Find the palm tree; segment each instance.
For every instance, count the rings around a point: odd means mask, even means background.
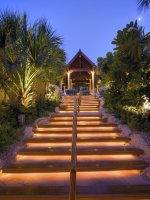
[[[49,58],[49,51],[55,47],[59,47],[62,43],[62,39],[56,35],[51,26],[48,25],[46,20],[44,19],[42,19],[33,24],[33,26],[28,30],[27,41],[28,49],[27,49],[29,57],[31,61],[36,67],[43,66],[48,66]]]
[[[148,8],[149,8],[150,4],[150,0],[138,0],[138,6],[140,10],[144,10]]]
[[[27,108],[31,106],[33,106],[35,99],[35,90],[37,77],[39,76],[40,72],[40,70],[34,67],[32,67],[28,60],[27,63],[23,66],[24,65],[19,66],[17,70],[11,75],[10,75],[9,79],[10,85],[9,83],[8,88],[10,92],[10,96],[17,100],[17,102],[21,104],[23,107]]]
[[[52,81],[56,83],[59,79],[64,66],[65,60],[65,54],[64,50],[60,48],[62,41],[61,37],[57,36],[54,31],[52,27],[48,25],[46,20],[42,19],[38,21],[29,27],[28,24],[28,19],[26,13],[21,15],[15,12],[10,12],[8,10],[0,13],[0,69],[1,67],[0,76],[0,88],[10,97],[13,92],[18,100],[20,98],[20,103],[26,107],[30,104],[29,98],[33,98],[31,96],[34,83],[30,84],[30,92],[27,88],[28,94],[25,92],[26,95],[23,94],[26,87],[21,91],[22,86],[20,85],[25,82],[26,78],[30,78],[29,73],[32,77],[34,73],[36,74],[32,80],[32,82],[35,82],[37,78],[41,78],[45,84]],[[37,76],[36,68],[37,70],[39,67],[42,72],[42,76]],[[18,84],[18,89],[16,88]],[[22,96],[18,97],[22,94]]]

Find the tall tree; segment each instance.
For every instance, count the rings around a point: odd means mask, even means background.
[[[26,13],[22,14],[22,15],[15,12],[5,11],[0,13],[0,66],[2,69],[0,72],[0,77],[2,77],[0,81],[0,86],[2,90],[6,93],[11,96],[11,87],[19,83],[18,88],[22,88],[22,85],[26,79],[24,76],[25,75],[34,83],[36,79],[42,80],[45,84],[51,81],[51,83],[56,83],[59,79],[65,65],[65,53],[62,48],[61,50],[62,38],[56,35],[52,27],[48,25],[47,21],[44,19],[39,20],[35,23],[33,25],[29,26],[27,17]],[[34,80],[29,78],[29,73],[32,77],[36,68],[43,72],[39,75],[34,76]],[[24,97],[17,97],[17,99],[21,99],[21,103],[25,104],[22,99],[25,97],[22,92],[20,92]],[[31,88],[35,84],[30,84]],[[16,90],[16,95],[20,93]],[[29,105],[28,103],[25,105]],[[11,83],[14,82],[14,84]]]
[[[150,0],[138,0],[138,6],[140,10],[145,10],[149,8],[150,4]]]

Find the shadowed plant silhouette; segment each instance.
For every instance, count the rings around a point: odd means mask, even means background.
[[[150,0],[138,0],[138,4],[137,2],[139,10],[145,10],[149,8],[150,6]]]

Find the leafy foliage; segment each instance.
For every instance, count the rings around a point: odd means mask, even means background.
[[[98,60],[98,64],[102,71],[102,84],[108,89],[103,92],[105,100],[105,105],[109,111],[114,113],[121,118],[132,127],[145,130],[146,126],[148,129],[149,119],[148,112],[143,108],[143,104],[146,100],[150,101],[150,93],[147,91],[150,91],[150,57],[149,38],[150,40],[149,34],[145,34],[143,28],[138,26],[137,21],[128,23],[123,30],[119,30],[116,37],[112,43],[116,45],[115,51],[113,54],[109,52],[105,58]],[[136,112],[132,111],[136,109]]]
[[[0,13],[0,87],[1,101],[0,108],[0,145],[0,150],[6,149],[10,143],[17,139],[16,131],[19,126],[18,121],[18,116],[21,112],[25,114],[27,123],[31,122],[37,118],[46,115],[49,111],[53,111],[58,102],[54,101],[55,94],[51,96],[51,99],[47,100],[46,98],[47,86],[50,84],[57,84],[61,77],[64,70],[66,57],[65,52],[61,47],[63,41],[61,37],[56,35],[56,34],[52,27],[47,23],[46,19],[41,19],[30,25],[28,21],[28,18],[26,13],[21,14],[7,10]]]
[[[138,6],[140,10],[144,10],[148,8],[149,8],[150,4],[150,0],[138,0]]]

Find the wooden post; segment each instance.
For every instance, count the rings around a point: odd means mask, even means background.
[[[70,89],[70,72],[68,71],[67,75],[68,73],[68,89]]]
[[[90,72],[92,73],[92,92],[94,96],[95,91],[94,87],[95,89],[95,85],[94,74],[94,71]]]
[[[70,178],[70,191],[69,200],[76,200],[76,163],[77,159],[76,150],[77,132],[77,101],[75,96],[74,99],[74,107],[73,122],[72,140],[72,146],[71,159],[71,163]]]

